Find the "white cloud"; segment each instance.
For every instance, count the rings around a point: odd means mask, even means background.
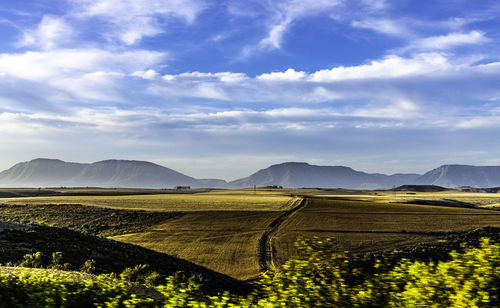
[[[151,94],[172,100],[178,100],[184,97],[195,97],[218,100],[231,101],[235,104],[243,104],[253,102],[265,102],[272,105],[281,104],[290,104],[294,106],[307,103],[337,103],[341,105],[350,100],[363,100],[380,103],[384,106],[389,102],[394,102],[394,97],[398,97],[408,91],[418,96],[419,101],[425,100],[427,91],[441,82],[448,85],[454,83],[474,84],[474,76],[484,76],[480,78],[496,78],[500,70],[500,66],[494,63],[475,65],[477,58],[453,59],[448,54],[434,53],[421,53],[410,57],[390,56],[361,65],[346,67],[341,66],[309,73],[292,69],[281,72],[264,73],[253,78],[240,73],[223,72],[219,73],[189,72],[173,75],[165,75],[150,87]],[[498,96],[498,91],[492,88],[479,91],[477,95],[489,100]],[[440,90],[441,97],[432,96],[432,100],[449,100],[453,92]],[[400,99],[413,100],[405,97]]]
[[[421,118],[421,113],[419,113],[420,109],[419,104],[404,98],[396,99],[394,102],[387,106],[380,106],[372,107],[370,106],[355,110],[352,113],[353,116],[357,116],[367,118],[377,118],[398,119]]]
[[[131,74],[133,76],[138,77],[149,80],[153,80],[157,79],[160,75],[159,73],[154,70],[150,69],[146,71],[137,71]]]
[[[179,18],[191,24],[204,6],[203,2],[196,0],[71,0],[75,6],[74,15],[80,18],[99,18],[113,26],[113,31],[116,37],[124,43],[128,45],[132,45],[138,42],[144,37],[149,37],[158,35],[165,31],[165,26],[162,20],[168,18]]]
[[[393,55],[388,56],[381,60],[373,61],[368,64],[356,66],[346,67],[341,66],[333,68],[329,70],[320,70],[310,75],[311,80],[317,82],[326,82],[341,81],[359,79],[372,79],[401,78],[414,76],[425,75],[436,72],[443,72],[452,67],[445,56],[437,53],[423,53],[410,58],[405,58]]]
[[[96,49],[81,50],[69,49],[38,52],[29,52],[17,54],[0,54],[0,73],[5,83],[15,85],[7,89],[0,97],[4,96],[11,92],[21,91],[25,88],[33,88],[35,84],[44,91],[39,92],[41,102],[49,99],[47,92],[52,91],[51,98],[53,104],[55,99],[60,100],[88,99],[110,101],[118,101],[123,99],[123,87],[128,88],[122,83],[125,77],[139,70],[143,70],[155,65],[166,57],[163,53],[140,50],[118,53]],[[30,96],[37,95],[33,92]]]
[[[212,73],[200,72],[194,71],[196,72],[187,72],[175,75],[167,74],[163,76],[163,79],[167,81],[180,80],[188,80],[193,82],[198,81],[204,82],[213,81],[221,81],[227,83],[231,83],[240,82],[249,78],[243,73],[224,72]]]
[[[437,50],[444,50],[463,45],[475,45],[484,43],[490,40],[485,36],[483,32],[477,31],[471,31],[468,33],[456,32],[445,35],[439,36],[435,36],[429,37],[414,41],[407,47],[404,49],[414,49]]]
[[[305,78],[307,74],[305,72],[301,71],[295,71],[294,69],[290,68],[285,71],[286,72],[281,72],[265,73],[258,76],[257,75],[257,79],[265,81],[297,81],[301,80]]]
[[[474,117],[467,119],[458,119],[457,124],[456,122],[456,127],[460,129],[467,129],[490,128],[500,128],[500,116],[494,115],[489,115],[485,116],[479,117]]]
[[[63,49],[59,50],[38,52],[29,52],[17,54],[0,54],[0,72],[5,75],[28,80],[48,81],[46,79],[64,76],[72,76],[101,71],[131,73],[137,70],[157,64],[161,60],[165,58],[165,54],[158,52],[142,50],[130,51],[119,53],[96,49]]]
[[[74,32],[72,28],[63,18],[45,15],[36,29],[25,31],[21,40],[15,45],[18,47],[22,47],[35,46],[40,47],[43,49],[51,49],[65,42],[73,36]]]

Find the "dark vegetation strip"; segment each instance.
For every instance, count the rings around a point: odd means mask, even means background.
[[[90,187],[88,188],[72,188],[74,189],[58,188],[39,189],[31,188],[0,188],[0,198],[34,197],[63,196],[116,196],[139,195],[151,195],[174,194],[191,194],[208,192],[213,189],[196,189],[185,191],[173,189],[134,189],[120,188],[116,189],[108,188],[94,188]]]
[[[319,214],[323,213],[326,214],[349,215],[378,215],[405,216],[403,215],[414,216],[416,215],[421,216],[487,216],[500,215],[498,212],[485,210],[484,212],[472,212],[467,211],[462,212],[448,213],[440,211],[418,212],[403,212],[399,211],[389,212],[385,212],[377,211],[379,212],[360,211],[358,208],[357,211],[353,211],[349,212],[345,211],[335,211],[313,210],[309,211],[309,213]]]
[[[426,262],[431,261],[435,262],[440,261],[446,261],[450,260],[450,252],[454,251],[463,252],[464,244],[473,247],[479,247],[481,238],[488,238],[494,243],[500,243],[500,228],[496,227],[483,227],[471,231],[457,232],[451,232],[435,241],[428,243],[418,243],[393,250],[393,249],[380,252],[362,254],[359,258],[356,259],[355,265],[365,269],[372,268],[377,260],[384,260],[388,263],[395,264],[403,259],[407,259],[415,261],[422,261]]]
[[[71,204],[23,205],[0,204],[0,220],[11,222],[26,224],[33,224],[66,228],[88,234],[102,236],[111,236],[129,233],[141,232],[152,226],[163,222],[170,219],[180,217],[184,213],[157,212],[134,210],[126,210],[103,208]]]
[[[405,234],[416,235],[439,236],[443,236],[457,234],[464,234],[460,231],[445,231],[441,232],[429,231],[408,231],[404,230],[398,231],[383,231],[361,230],[346,230],[324,229],[294,229],[294,232],[302,232],[325,233],[348,233],[371,234]]]
[[[403,203],[410,204],[426,205],[439,206],[457,207],[462,208],[478,208],[475,204],[451,199],[434,200],[416,199],[415,200],[407,201]]]
[[[264,272],[272,269],[273,259],[272,253],[273,249],[272,244],[272,237],[277,231],[280,225],[288,218],[299,210],[306,206],[307,202],[307,198],[303,198],[298,205],[289,210],[284,212],[273,221],[267,228],[259,240],[258,247],[258,255],[260,271]]]

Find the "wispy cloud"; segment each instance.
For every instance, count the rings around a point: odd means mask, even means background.
[[[155,36],[165,31],[164,19],[174,18],[181,19],[188,23],[193,23],[199,12],[203,9],[204,5],[201,1],[195,0],[70,0],[75,7],[73,14],[80,18],[97,18],[106,23],[110,26],[110,30],[113,35],[110,39],[117,39],[128,45],[132,45],[138,42],[144,37],[148,37]]]
[[[471,31],[467,33],[459,32],[450,33],[446,35],[435,36],[427,37],[413,41],[408,46],[403,49],[406,50],[412,50],[416,49],[425,50],[444,50],[452,48],[459,46],[468,45],[479,45],[488,42],[489,40],[482,31]]]
[[[408,29],[405,23],[394,19],[382,18],[369,18],[362,20],[354,20],[350,23],[353,27],[358,28],[368,29],[384,34],[392,36],[413,36],[412,32]]]
[[[74,34],[73,28],[63,18],[45,15],[39,24],[36,29],[25,31],[21,39],[16,44],[17,47],[29,47],[33,46],[42,48],[43,49],[50,49],[62,45],[72,38]]]
[[[0,98],[6,98],[10,101],[19,100],[23,102],[32,101],[31,108],[44,108],[42,102],[47,100],[52,104],[60,104],[75,100],[116,101],[114,102],[126,101],[124,94],[127,88],[123,81],[125,77],[139,70],[145,70],[157,64],[165,58],[165,54],[158,52],[141,50],[129,51],[119,53],[97,49],[61,49],[39,52],[28,52],[17,54],[0,54],[0,76],[2,92]],[[44,90],[29,94],[33,99],[28,100],[22,89],[36,88]]]
[[[297,21],[303,18],[326,12],[340,5],[342,1],[338,0],[287,0],[285,1],[268,2],[268,5],[264,7],[267,13],[267,17],[268,21],[267,26],[267,33],[266,37],[262,38],[256,46],[246,46],[243,50],[243,55],[248,56],[257,50],[265,50],[280,49],[284,36],[291,26]]]

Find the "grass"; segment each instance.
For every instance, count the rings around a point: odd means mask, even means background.
[[[347,199],[343,200],[323,198],[310,198],[308,206],[298,211],[281,226],[273,240],[278,263],[282,263],[297,253],[292,243],[299,237],[310,238],[315,237],[335,237],[338,253],[347,250],[357,253],[375,252],[415,244],[421,242],[435,241],[448,233],[466,231],[481,227],[488,226],[500,227],[500,212],[477,209],[471,209],[381,202],[374,198],[360,201],[359,196],[350,196],[353,200]]]
[[[256,277],[259,273],[258,252],[258,240],[269,225],[281,212],[245,212],[203,212],[189,213],[177,219],[173,219],[158,225],[145,232],[112,237],[112,239],[142,246],[153,250],[170,254],[204,266],[218,272],[240,279],[247,279]]]
[[[203,194],[171,194],[149,195],[107,196],[67,196],[16,198],[6,198],[0,199],[0,203],[6,204],[29,205],[62,204],[74,204],[119,209],[173,212],[204,211],[276,211],[288,209],[292,204],[295,199],[289,196],[274,194],[223,194],[219,193],[215,194],[205,193]]]

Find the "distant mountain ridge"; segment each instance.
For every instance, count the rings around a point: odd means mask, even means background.
[[[313,165],[303,162],[291,162],[276,164],[258,171],[250,176],[229,182],[217,179],[197,179],[160,165],[145,161],[125,160],[105,160],[89,164],[66,162],[60,160],[39,158],[28,162],[19,163],[4,171],[0,172],[0,187],[83,187],[87,186],[102,187],[171,188],[178,186],[189,186],[193,188],[240,188],[257,186],[261,187],[276,185],[292,188],[313,187],[334,188],[369,189],[386,189],[406,185],[432,185],[452,188],[465,186],[486,188],[500,186],[500,166],[443,165],[422,175],[401,173],[390,175],[367,173],[343,166],[321,166]]]
[[[496,187],[500,186],[500,166],[481,166],[459,165],[443,165],[426,173],[416,180],[416,184],[429,184],[447,187],[459,187],[464,186],[488,188],[489,187]]]
[[[126,187],[149,188],[171,188],[177,186],[190,186],[194,188],[207,187],[224,187],[228,184],[224,180],[210,179],[196,179],[173,170],[150,162],[129,160],[106,160],[89,164],[71,163],[53,159],[35,159],[28,162],[18,163],[11,168],[0,173],[0,186],[44,187],[75,186],[84,187],[88,186],[101,187]]]
[[[296,188],[305,187],[355,188],[362,189],[391,188],[401,183],[412,183],[421,175],[415,174],[398,174],[389,176],[381,174],[370,174],[352,169],[344,166],[318,166],[312,165],[302,162],[289,162],[280,164],[273,165],[265,169],[260,170],[248,177],[230,182],[228,186],[234,188],[242,187],[278,185],[285,187],[292,187]]]

